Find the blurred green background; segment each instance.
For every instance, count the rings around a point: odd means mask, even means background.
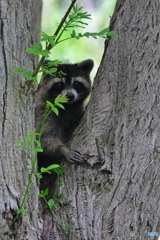
[[[95,39],[91,38],[86,38],[84,37],[79,40],[73,39],[65,41],[57,45],[51,52],[51,60],[58,59],[62,61],[68,61],[72,63],[75,63],[83,60],[89,58],[93,59],[95,64],[94,70],[93,70],[91,75],[92,79],[93,79],[97,71],[97,69],[100,64],[101,59],[104,51],[104,39],[100,38]],[[109,26],[109,22],[114,10],[116,0],[78,0],[77,3],[79,7],[83,6],[82,12],[88,12],[91,16],[92,20],[87,20],[88,25],[85,29],[79,28],[77,29],[77,33],[82,32],[80,33],[87,32],[98,32]],[[42,30],[49,35],[53,35],[54,32],[58,24],[61,20],[70,4],[71,0],[43,0],[42,21]]]

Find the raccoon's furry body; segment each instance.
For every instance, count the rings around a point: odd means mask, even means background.
[[[77,64],[61,64],[57,66],[57,71],[63,71],[66,75],[48,75],[44,77],[42,84],[38,92],[36,102],[36,132],[40,132],[41,123],[46,109],[46,101],[54,102],[54,100],[59,94],[68,96],[69,101],[64,104],[65,109],[59,109],[59,114],[58,116],[53,112],[49,115],[45,123],[41,139],[41,145],[43,149],[43,152],[38,154],[38,164],[39,168],[48,166],[55,163],[60,163],[61,159],[65,159],[71,162],[83,162],[83,158],[81,154],[75,150],[68,149],[65,145],[69,140],[73,132],[78,125],[83,115],[84,109],[84,101],[90,93],[91,89],[91,82],[89,76],[90,72],[93,67],[93,61],[89,59],[84,61]]]

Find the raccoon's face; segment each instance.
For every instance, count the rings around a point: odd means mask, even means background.
[[[60,78],[58,77],[53,78],[53,84],[49,91],[49,95],[54,99],[60,94],[61,95],[65,95],[68,99],[68,104],[78,101],[83,100],[89,95],[90,91],[90,82],[89,80],[79,76],[75,77],[69,76],[71,77],[64,76]]]
[[[53,100],[60,94],[61,95],[65,95],[68,99],[68,100],[67,104],[71,104],[77,102],[83,102],[89,94],[91,89],[91,82],[89,76],[90,73],[93,67],[93,61],[89,59],[84,61],[77,64],[62,64],[58,65],[57,69],[58,73],[61,70],[64,74],[53,76],[46,76],[45,78],[46,83],[48,86],[48,90],[49,98]]]

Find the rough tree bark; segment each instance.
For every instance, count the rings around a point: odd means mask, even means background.
[[[65,199],[71,202],[65,208],[57,207],[57,214],[62,224],[69,224],[70,230],[70,236],[64,233],[56,222],[52,222],[52,216],[48,215],[42,226],[40,208],[38,202],[38,189],[35,179],[25,205],[29,211],[20,220],[12,230],[11,225],[12,215],[18,209],[20,200],[24,192],[31,166],[31,156],[26,151],[22,151],[15,145],[15,141],[22,140],[24,136],[28,134],[28,130],[32,130],[34,124],[33,119],[34,113],[32,91],[28,89],[25,79],[18,75],[12,73],[12,68],[18,66],[32,69],[36,60],[22,50],[33,43],[32,32],[33,8],[32,1],[18,0],[11,1],[0,0],[0,26],[1,30],[0,49],[0,79],[1,83],[0,90],[1,117],[0,132],[1,169],[0,192],[0,239],[7,240],[14,239],[19,240],[26,239],[33,240],[42,239],[40,236],[43,228],[43,239],[97,240],[120,239],[124,240],[133,239],[146,239],[149,231],[160,232],[160,220],[159,216],[160,208],[159,184],[160,174],[158,170],[160,149],[160,128],[159,124],[160,94],[159,80],[160,62],[159,58],[160,54],[159,42],[160,6],[158,0],[134,0],[118,0],[115,11],[111,21],[112,30],[116,30],[122,38],[116,40],[112,39],[106,42],[104,55],[94,83],[93,93],[82,123],[75,133],[71,143],[71,147],[81,151],[88,160],[85,165],[72,165],[64,162],[65,172],[61,179],[63,183],[61,190]],[[45,229],[49,230],[45,238]],[[37,3],[37,11],[39,0],[33,1]]]
[[[0,59],[0,151],[1,155],[0,160],[0,215],[0,239],[5,240],[9,240],[13,239],[20,240],[25,239],[32,240],[36,239],[37,240],[41,233],[41,220],[38,215],[39,211],[38,196],[38,188],[35,179],[33,179],[33,185],[26,202],[25,206],[29,211],[19,219],[15,226],[11,226],[13,215],[18,209],[21,200],[27,183],[28,177],[31,167],[31,155],[17,147],[16,141],[23,140],[24,136],[28,134],[30,130],[34,130],[34,116],[33,93],[33,87],[29,88],[25,79],[21,75],[13,73],[13,67],[21,67],[31,71],[35,66],[36,59],[23,51],[32,44],[36,43],[36,39],[40,30],[41,0],[7,0],[1,0],[0,3]]]
[[[71,142],[71,147],[76,149],[85,154],[88,159],[87,163],[83,165],[72,165],[64,163],[65,172],[62,178],[63,185],[61,190],[65,197],[71,203],[66,207],[68,212],[62,210],[57,212],[61,218],[61,222],[65,224],[69,221],[71,229],[70,240],[78,239],[81,240],[106,240],[119,239],[123,240],[134,239],[147,239],[148,232],[160,232],[160,174],[159,169],[160,147],[160,85],[159,81],[160,69],[160,38],[159,34],[160,18],[160,7],[159,0],[118,0],[111,22],[111,29],[116,30],[120,37],[118,40],[111,39],[106,42],[104,55],[94,82],[93,93],[82,123],[77,130]],[[50,234],[56,239],[68,239],[55,225]]]

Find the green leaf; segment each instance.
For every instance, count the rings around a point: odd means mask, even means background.
[[[44,197],[42,193],[39,193],[39,195],[40,197]]]
[[[49,173],[50,174],[49,170],[55,169],[54,170],[59,168],[60,166],[57,164],[53,164],[51,165],[46,168],[42,167],[40,170],[41,173]]]
[[[61,102],[62,95],[59,94],[54,101],[55,105],[56,105],[60,102]]]
[[[32,138],[32,136],[31,135],[27,135],[25,136],[24,137],[25,141],[31,140]]]
[[[107,33],[107,36],[114,38],[120,37],[118,34],[117,36],[115,31],[111,31]]]
[[[18,72],[22,73],[26,73],[27,71],[21,68],[17,67],[15,67],[14,69],[13,67],[13,72],[16,72],[14,73]]]
[[[58,109],[54,106],[52,106],[52,111],[58,116],[59,113]]]
[[[55,168],[54,171],[55,172],[59,175],[63,174],[65,171],[60,168]]]
[[[28,212],[28,210],[26,209],[19,209],[17,212],[17,214],[23,213],[21,214]]]
[[[57,204],[55,204],[53,199],[49,199],[48,202],[47,202],[49,207],[51,208],[55,206],[57,206]]]
[[[48,41],[52,46],[52,47],[56,45],[55,40],[56,36],[50,36],[48,37]]]
[[[49,37],[45,32],[41,31],[39,35],[40,35],[41,39],[40,37],[40,41],[48,41],[48,37]]]
[[[24,149],[31,150],[30,147],[27,147],[23,145],[19,145],[20,148]]]
[[[60,103],[64,103],[68,102],[68,97],[67,99],[66,95],[58,95],[55,100],[55,105],[58,105]]]
[[[16,141],[17,144],[20,144],[18,143],[23,144],[28,144],[26,142],[22,141]]]
[[[88,24],[81,21],[76,21],[76,23],[79,23],[83,25],[88,25]]]
[[[65,109],[63,105],[61,103],[57,103],[56,106],[61,107],[59,108]]]
[[[73,11],[76,12],[77,10],[77,5],[73,5]]]
[[[38,145],[36,146],[41,147],[41,142],[39,140],[35,139],[32,140]]]
[[[40,197],[44,197],[48,195],[49,193],[49,188],[44,189],[46,190],[41,190],[39,194]]]
[[[75,38],[76,37],[76,33],[74,29],[71,34],[70,33],[71,37]]]
[[[45,49],[46,50],[41,49],[43,48],[41,43],[36,44],[38,45],[31,45],[31,48],[27,48],[26,51],[27,52],[31,54],[41,55],[45,57],[49,57],[50,53],[50,51]]]
[[[42,197],[44,197],[48,195],[49,193],[49,188],[44,189],[46,190],[41,190],[39,195]]]
[[[53,45],[55,45],[55,41],[54,41],[56,37],[57,36],[50,36],[45,33],[42,31],[40,33],[41,39],[40,37],[40,41],[44,41],[48,42]]]
[[[57,72],[57,68],[51,68],[50,70],[46,71],[48,75],[49,74],[51,75],[56,72]]]
[[[52,102],[46,101],[47,103],[46,107],[49,108],[51,108],[53,112],[57,115],[59,114],[59,113],[58,109],[51,103]]]
[[[49,173],[50,175],[50,173],[47,169],[47,168],[42,167],[40,170],[41,173]]]
[[[53,164],[49,166],[45,169],[49,170],[53,169],[60,168],[60,165],[56,164]]]
[[[36,152],[43,152],[43,149],[41,148],[32,148],[29,150]]]
[[[42,134],[38,133],[36,133],[32,131],[29,131],[30,135],[33,136],[37,136],[38,134],[38,136]]]
[[[54,104],[48,101],[46,101],[47,105],[46,107],[49,108],[51,108],[53,112],[57,115],[59,114],[59,112],[57,108],[56,108]]]
[[[74,18],[73,17],[73,14],[71,14],[67,17],[70,19]]]
[[[46,107],[48,108],[52,108],[53,104],[49,101],[46,101]]]
[[[37,173],[35,174],[37,178],[42,179],[42,174],[41,173]]]
[[[55,60],[54,60],[50,62],[47,63],[48,68],[49,67],[53,67],[54,65],[54,67],[63,62],[57,59]]]
[[[21,68],[15,67],[17,68],[13,68],[14,70],[12,71],[16,73],[17,72],[22,73],[24,77],[25,77],[29,80],[31,80],[35,82],[38,82],[36,77],[31,76],[34,74],[30,71],[27,71]]]
[[[103,29],[103,30],[99,32],[99,35],[103,35],[109,32],[109,28],[107,28]]]
[[[119,35],[115,35],[115,31],[113,31],[109,32],[109,28],[106,28],[101,31],[99,32],[86,32],[83,34],[79,33],[77,36],[76,33],[74,30],[72,31],[71,36],[73,38],[79,39],[83,37],[88,37],[86,38],[92,37],[96,39],[98,38],[96,37],[101,37],[105,39],[107,39],[109,37],[116,37]],[[78,21],[76,22],[80,22],[82,21]]]

